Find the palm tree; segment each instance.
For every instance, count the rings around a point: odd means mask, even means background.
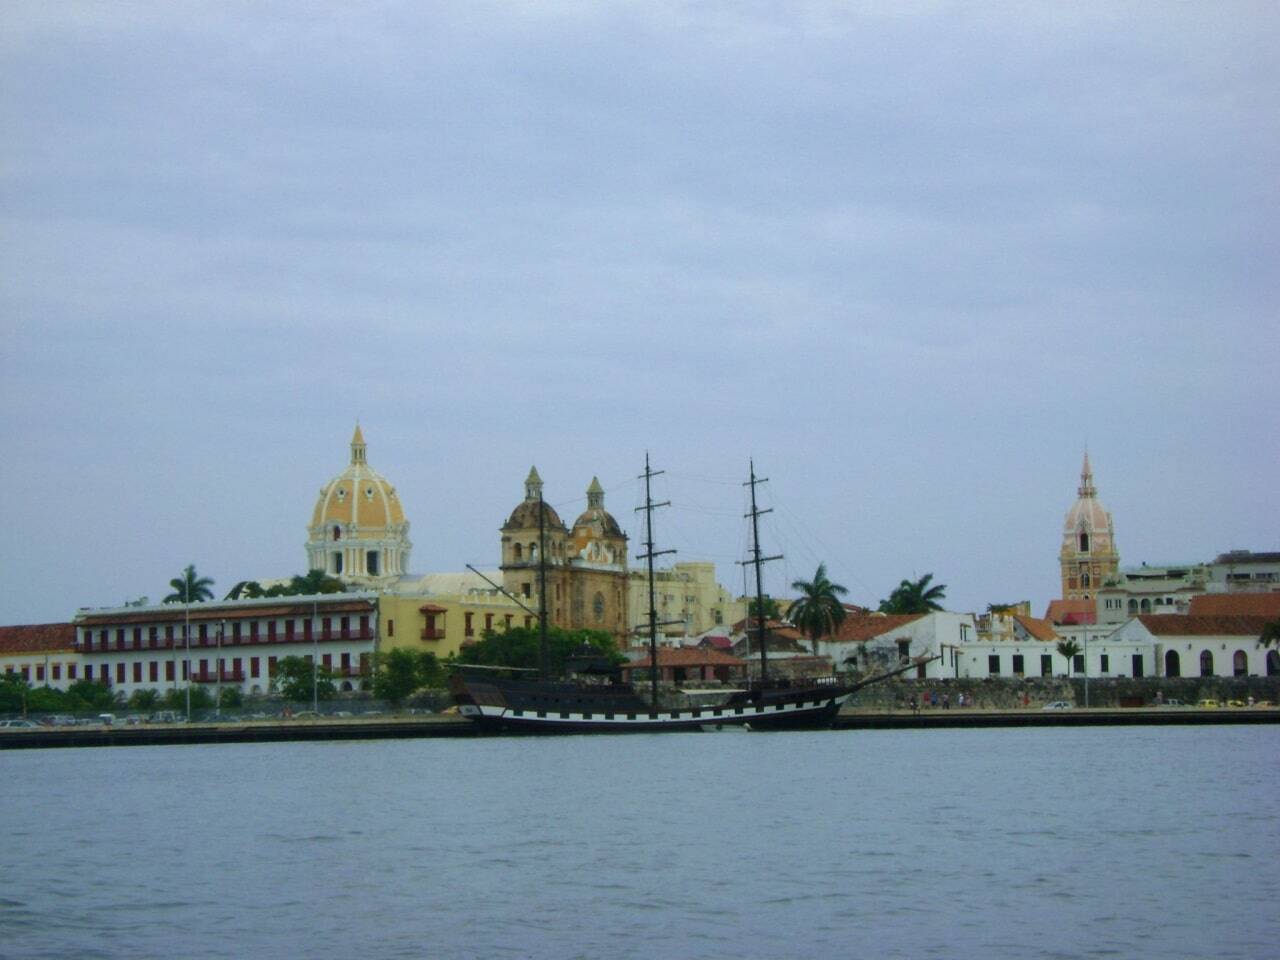
[[[205,577],[198,577],[193,564],[189,564],[181,576],[168,581],[175,592],[165,598],[164,603],[183,603],[202,602],[213,598],[213,594],[210,588],[214,583],[213,579]]]
[[[1264,625],[1259,640],[1264,649],[1274,645],[1280,648],[1280,620],[1273,620]]]
[[[1057,643],[1056,648],[1057,652],[1067,660],[1068,670],[1068,676],[1071,676],[1073,669],[1074,658],[1082,652],[1081,646],[1074,640],[1062,640]]]
[[[846,611],[838,597],[848,593],[847,588],[828,579],[824,563],[819,563],[812,583],[798,580],[791,584],[792,589],[799,591],[801,595],[789,608],[789,618],[795,626],[809,636],[813,647],[814,656],[818,656],[818,641],[821,636],[833,634],[846,617]]]
[[[259,598],[265,596],[265,592],[260,583],[256,581],[240,581],[231,589],[225,597],[224,600],[248,599]]]
[[[288,590],[289,594],[322,594],[343,592],[346,588],[341,581],[326,574],[323,570],[311,569],[304,575],[296,575],[291,578]]]
[[[894,589],[889,598],[880,602],[879,612],[893,614],[924,614],[943,609],[939,601],[945,598],[946,585],[929,586],[934,576],[931,572],[915,581],[902,580],[898,587]]]

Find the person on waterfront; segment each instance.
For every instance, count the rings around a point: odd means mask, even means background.
[[[919,704],[916,696],[913,694],[910,699],[909,704],[913,715],[918,715],[920,710]]]
[[[958,708],[963,709],[965,705],[965,695],[962,691],[958,695]]]
[[[950,704],[950,700],[949,693],[944,693],[942,698],[943,700],[943,710],[949,710]]]

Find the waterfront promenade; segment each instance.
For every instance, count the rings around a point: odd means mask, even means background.
[[[245,722],[103,725],[0,730],[0,749],[36,749],[62,747],[114,747],[170,744],[279,742],[290,741],[403,739],[472,737],[480,735],[471,722],[449,715],[249,721]],[[1280,707],[1261,707],[1205,709],[1189,707],[1147,707],[1046,710],[933,709],[920,711],[842,710],[832,726],[837,730],[913,730],[1019,727],[1170,726],[1280,723]]]

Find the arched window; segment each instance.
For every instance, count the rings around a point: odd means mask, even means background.
[[[1089,535],[1083,531],[1079,536],[1079,548],[1080,552],[1089,552]]]
[[[1150,600],[1146,598],[1141,600],[1140,608],[1142,613],[1150,613],[1151,607]]]
[[[339,526],[335,525],[332,531],[332,539],[336,541],[340,540],[341,536],[341,530]]]
[[[1233,672],[1234,676],[1239,677],[1248,676],[1248,671],[1247,658],[1246,653],[1242,650],[1237,650],[1233,656]]]
[[[1267,676],[1280,676],[1280,651],[1272,649],[1268,651],[1266,658],[1266,672]]]
[[[1128,601],[1128,613],[1131,615],[1136,615],[1138,611],[1138,604],[1136,599],[1130,598]]]
[[[1165,677],[1180,677],[1180,657],[1176,650],[1168,650],[1165,656]]]
[[[1082,572],[1081,579],[1081,583],[1082,587],[1087,587],[1091,586],[1090,574],[1086,571],[1087,572]]]
[[[1205,677],[1214,675],[1213,664],[1213,656],[1210,650],[1204,650],[1200,656],[1200,674]]]
[[[514,544],[514,559],[517,561],[521,561],[523,557],[522,545],[518,542]]]

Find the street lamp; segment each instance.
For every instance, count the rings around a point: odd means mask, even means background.
[[[1084,677],[1085,707],[1089,708],[1090,704],[1089,693],[1089,677],[1088,668],[1089,664],[1088,651],[1088,642],[1089,638],[1088,629],[1088,625],[1083,625],[1084,649]]]
[[[216,647],[216,658],[215,660],[217,672],[215,686],[215,716],[221,720],[221,677],[222,669],[221,646],[225,624],[225,619],[218,624]]]
[[[189,614],[190,600],[188,583],[188,593],[186,597],[185,612],[184,635],[185,648],[184,677],[186,684],[186,722],[191,723],[191,683],[190,660],[190,621]]]
[[[318,715],[318,679],[319,657],[319,635],[318,612],[318,601],[313,598],[313,657],[312,668],[313,678],[313,712]]]

